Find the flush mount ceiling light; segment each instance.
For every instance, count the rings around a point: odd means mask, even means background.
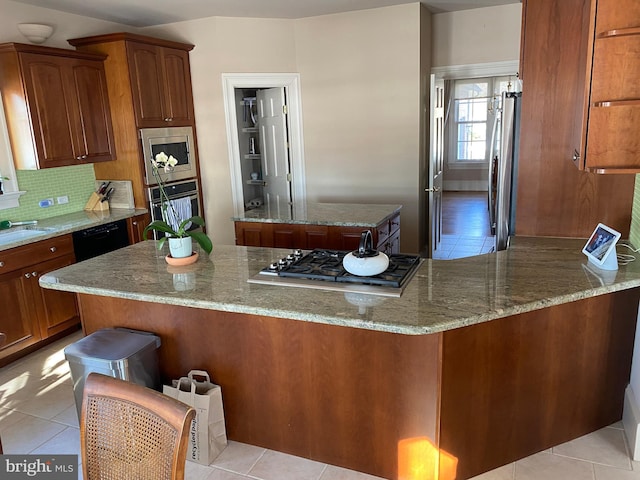
[[[46,41],[50,37],[53,32],[53,27],[49,25],[44,24],[28,23],[22,23],[17,25],[18,30],[31,42],[36,44],[40,44]]]

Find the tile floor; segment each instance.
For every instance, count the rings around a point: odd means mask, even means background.
[[[438,248],[432,257],[435,259],[444,260],[448,260],[490,253],[494,248],[495,237],[491,236],[471,236],[452,234],[443,234]]]
[[[5,367],[0,369],[0,433],[5,453],[79,454],[79,433],[70,375],[62,350],[66,345],[80,338],[81,333],[77,332]],[[631,461],[621,425],[617,424],[478,476],[473,480],[640,480],[640,462]],[[231,442],[210,467],[187,462],[186,475],[187,480],[375,480],[375,477],[237,442]]]

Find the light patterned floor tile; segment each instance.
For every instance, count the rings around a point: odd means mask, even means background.
[[[640,472],[636,471],[632,471],[615,468],[602,465],[594,464],[595,476],[595,480],[640,480]]]
[[[42,390],[38,392],[30,399],[20,402],[20,404],[15,406],[15,409],[21,412],[33,415],[41,418],[50,419],[60,414],[75,404],[73,392],[73,388],[66,382],[56,382],[56,383],[44,386]]]
[[[515,480],[593,480],[593,465],[588,462],[555,455],[547,453],[539,453],[518,461],[515,463]]]
[[[244,474],[248,473],[251,469],[266,451],[266,449],[233,441],[229,441],[227,446],[213,462],[213,466],[237,473]]]
[[[248,475],[266,480],[317,480],[326,468],[325,464],[320,463],[306,459],[278,452],[267,450],[261,458],[256,463],[250,471]]]
[[[53,421],[77,428],[79,427],[79,420],[77,410],[75,403],[57,415],[52,418]]]
[[[212,472],[212,468],[208,466],[202,465],[191,461],[187,461],[185,467],[185,480],[206,480],[210,476]]]
[[[615,428],[605,428],[552,448],[554,455],[560,455],[624,469],[631,470],[631,465],[626,448],[623,431]]]
[[[469,480],[514,480],[515,476],[515,463],[511,463],[485,473],[474,477]]]
[[[58,434],[66,428],[65,426],[54,422],[30,416],[27,416],[20,421],[15,423],[2,431],[2,437],[3,449],[5,454],[22,454],[29,453]]]
[[[385,480],[378,477],[374,476],[363,473],[353,471],[331,465],[328,465],[324,472],[323,472],[319,480]]]
[[[248,477],[224,470],[213,467],[209,469],[212,471],[207,478],[206,476],[206,480],[244,480],[250,477]],[[188,477],[186,480],[190,480]]]
[[[78,428],[68,427],[67,428],[31,452],[34,454],[72,454],[77,455],[80,459],[80,436]]]

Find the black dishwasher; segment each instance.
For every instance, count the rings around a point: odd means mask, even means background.
[[[120,220],[77,231],[72,233],[75,257],[78,262],[104,254],[129,245],[129,240],[126,222],[125,220]]]

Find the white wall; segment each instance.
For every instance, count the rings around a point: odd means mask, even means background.
[[[302,19],[295,21],[297,65],[301,76],[307,187],[308,198],[313,201],[402,204],[401,225],[401,251],[418,252],[419,214],[420,62],[420,4],[404,5]]]
[[[508,5],[437,14],[433,15],[433,57],[432,62],[434,67],[453,65],[461,65],[515,60],[519,59],[519,53],[522,5],[518,3]]]
[[[287,73],[296,72],[294,26],[292,20],[212,17],[144,29],[140,32],[146,35],[163,37],[194,44],[195,48],[190,53],[190,58],[202,184],[205,204],[204,208],[208,232],[215,244],[235,244],[235,234],[231,218],[234,214],[223,98],[221,73]]]

